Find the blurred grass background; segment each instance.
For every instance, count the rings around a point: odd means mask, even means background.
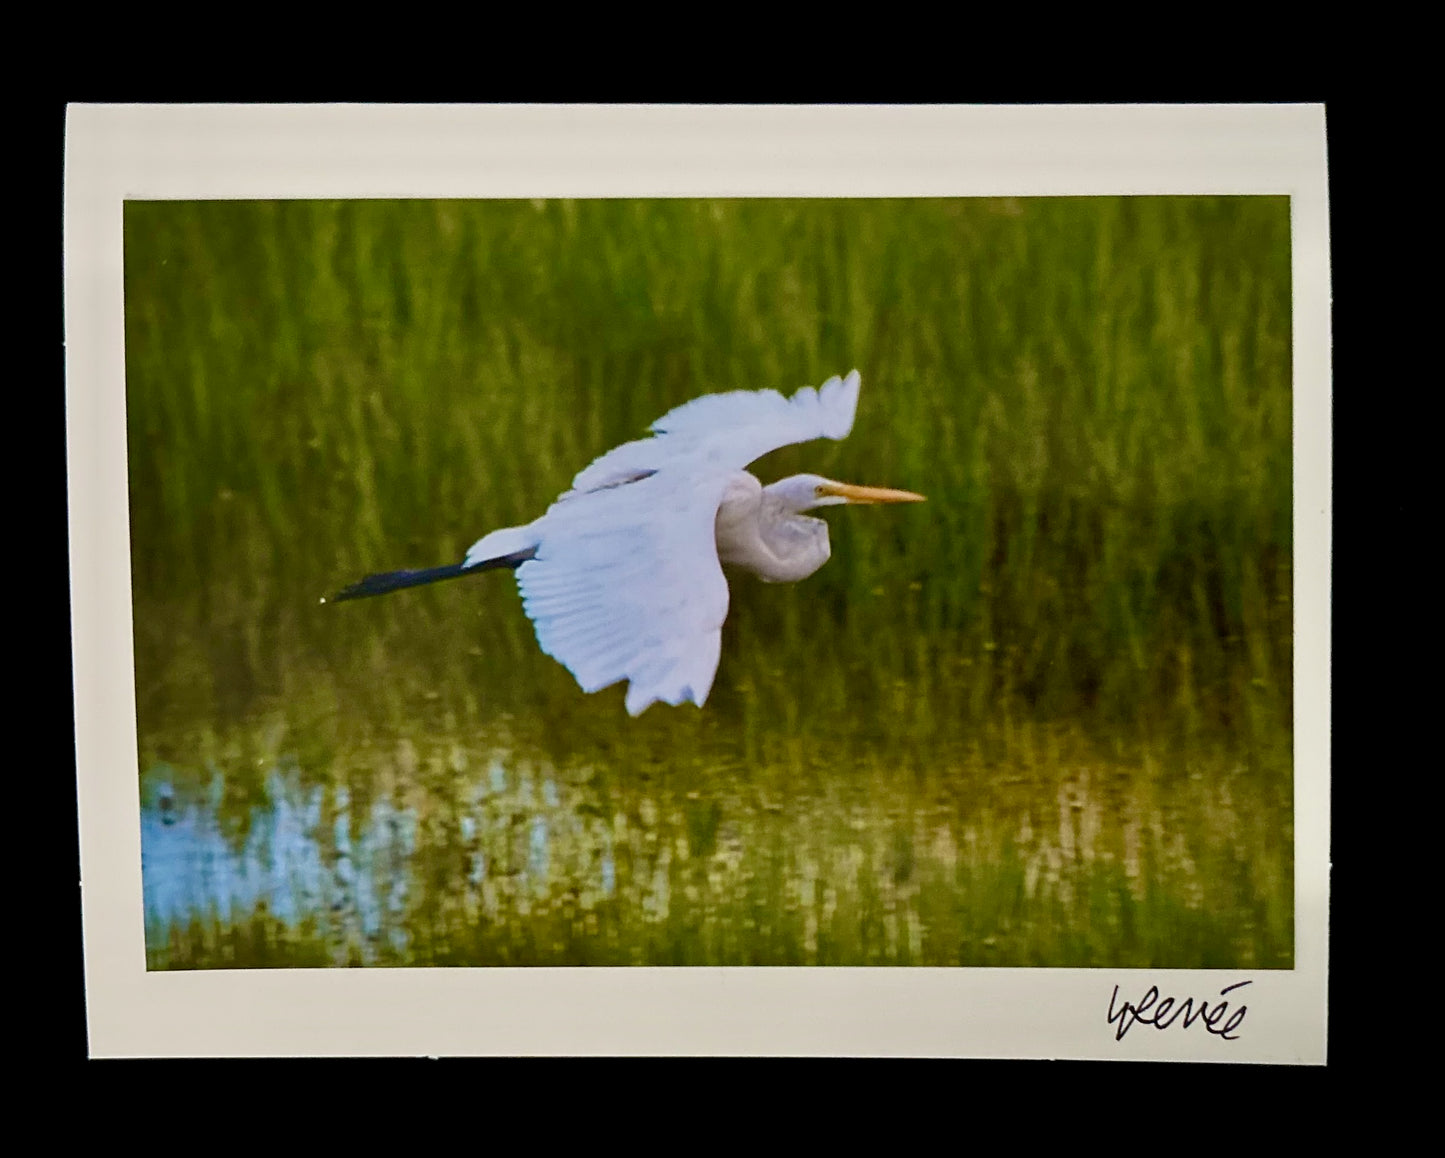
[[[407,916],[414,963],[916,961],[983,964],[1289,965],[1293,949],[1290,258],[1288,198],[1125,197],[1009,200],[763,200],[127,203],[125,211],[126,355],[137,686],[142,765],[203,787],[219,769],[219,823],[239,843],[268,793],[259,769],[294,760],[303,778],[363,803],[413,775],[391,769],[398,743],[446,748],[432,792],[441,823],[417,863],[453,917]],[[364,573],[456,561],[485,531],[534,519],[588,462],[685,400],[718,390],[812,386],[858,367],[864,387],[850,438],[783,449],[752,467],[765,482],[799,471],[925,493],[926,505],[831,511],[832,561],[796,586],[734,577],[721,663],[709,704],[625,716],[621,686],[588,697],[537,645],[510,578],[496,573],[337,607],[317,602]],[[670,861],[668,895],[703,898],[651,916],[645,890],[579,918],[564,879],[552,899],[462,920],[457,770],[480,759],[468,746],[495,740],[589,786],[587,807],[665,847],[698,845],[692,814],[713,808],[736,833],[742,875],[714,896]],[[303,963],[327,954],[310,944],[234,956],[253,934],[220,918],[213,929],[148,931],[155,964]],[[810,880],[835,899],[816,911],[788,900]]]
[[[1258,740],[1288,732],[1291,694],[1289,239],[1287,199],[1189,197],[1030,200],[128,203],[125,220],[132,531],[143,724],[172,707],[212,716],[286,693],[299,669],[372,664],[377,684],[393,688],[407,666],[434,691],[478,717],[543,705],[550,717],[587,709],[564,671],[539,653],[510,583],[497,575],[342,608],[318,608],[318,597],[369,571],[453,561],[486,530],[535,518],[584,464],[680,402],[708,391],[770,387],[786,392],[858,366],[865,384],[852,437],[778,451],[755,468],[767,480],[801,469],[928,494],[925,508],[833,514],[834,560],[796,588],[737,582],[713,708],[735,717],[790,698],[797,728],[835,726],[845,704],[879,703],[909,736],[974,726],[1003,712],[1117,728]]]

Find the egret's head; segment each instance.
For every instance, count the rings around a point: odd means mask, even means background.
[[[817,507],[847,504],[871,504],[926,501],[924,496],[907,491],[852,485],[809,474],[788,477],[767,487],[767,492],[778,497],[791,510],[802,511]]]

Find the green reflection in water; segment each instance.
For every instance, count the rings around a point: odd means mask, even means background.
[[[1291,959],[1291,837],[1272,768],[1193,759],[1161,764],[1147,753],[1108,756],[1058,729],[1038,729],[1000,761],[974,749],[922,764],[854,751],[845,766],[825,752],[784,776],[728,764],[722,753],[704,752],[645,771],[646,758],[607,767],[587,760],[559,766],[457,741],[402,741],[389,748],[349,751],[328,769],[295,769],[291,791],[312,782],[318,802],[288,854],[294,874],[276,895],[224,915],[206,911],[204,889],[148,925],[151,967],[337,964],[856,964],[1287,967]],[[247,823],[261,789],[233,791],[232,784],[264,776],[247,764],[218,770],[227,791],[171,767],[157,771],[182,818],[211,817],[226,848],[237,855],[247,843]],[[189,862],[189,873],[213,876],[218,840]],[[178,830],[151,825],[148,844],[155,851]],[[372,830],[407,828],[404,851]],[[309,862],[322,884],[292,891]],[[356,850],[369,842],[383,851],[364,859]]]

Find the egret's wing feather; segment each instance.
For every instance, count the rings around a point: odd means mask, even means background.
[[[818,388],[802,387],[788,399],[775,390],[729,392],[705,395],[678,406],[651,425],[656,434],[689,435],[699,438],[705,445],[727,448],[725,452],[739,456],[725,465],[738,470],[772,448],[821,437],[844,439],[852,428],[861,380],[856,369],[844,379],[835,375]]]
[[[837,440],[846,437],[853,425],[861,379],[856,369],[845,378],[835,376],[817,388],[805,387],[787,398],[775,390],[727,392],[702,396],[677,407],[652,424],[654,437],[626,443],[602,456],[578,474],[565,498],[625,484],[669,466],[686,466],[691,472],[740,470],[764,454],[787,445],[824,437]]]
[[[625,706],[634,717],[656,700],[675,705],[689,699],[701,707],[710,691],[720,657],[721,629],[728,607],[728,590],[716,552],[714,524],[727,476],[704,472],[679,479],[646,477],[631,483],[563,497],[533,526],[539,534],[535,557],[518,567],[517,581],[541,648],[569,669],[585,692],[593,692],[624,679],[631,680]]]

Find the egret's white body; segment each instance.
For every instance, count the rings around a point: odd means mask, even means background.
[[[654,702],[704,704],[716,674],[729,595],[722,564],[742,567],[771,582],[793,582],[815,573],[830,557],[827,523],[800,512],[833,504],[919,501],[923,497],[908,492],[849,486],[813,475],[796,475],[766,487],[742,468],[772,449],[821,437],[843,439],[852,428],[860,382],[857,371],[785,398],[774,390],[706,395],[675,408],[652,425],[653,437],[623,444],[589,464],[541,517],[526,525],[493,531],[474,544],[457,567],[367,577],[337,598],[355,598],[495,566],[515,566],[518,585],[541,648],[568,668],[586,693],[628,680],[626,710],[635,717]]]

